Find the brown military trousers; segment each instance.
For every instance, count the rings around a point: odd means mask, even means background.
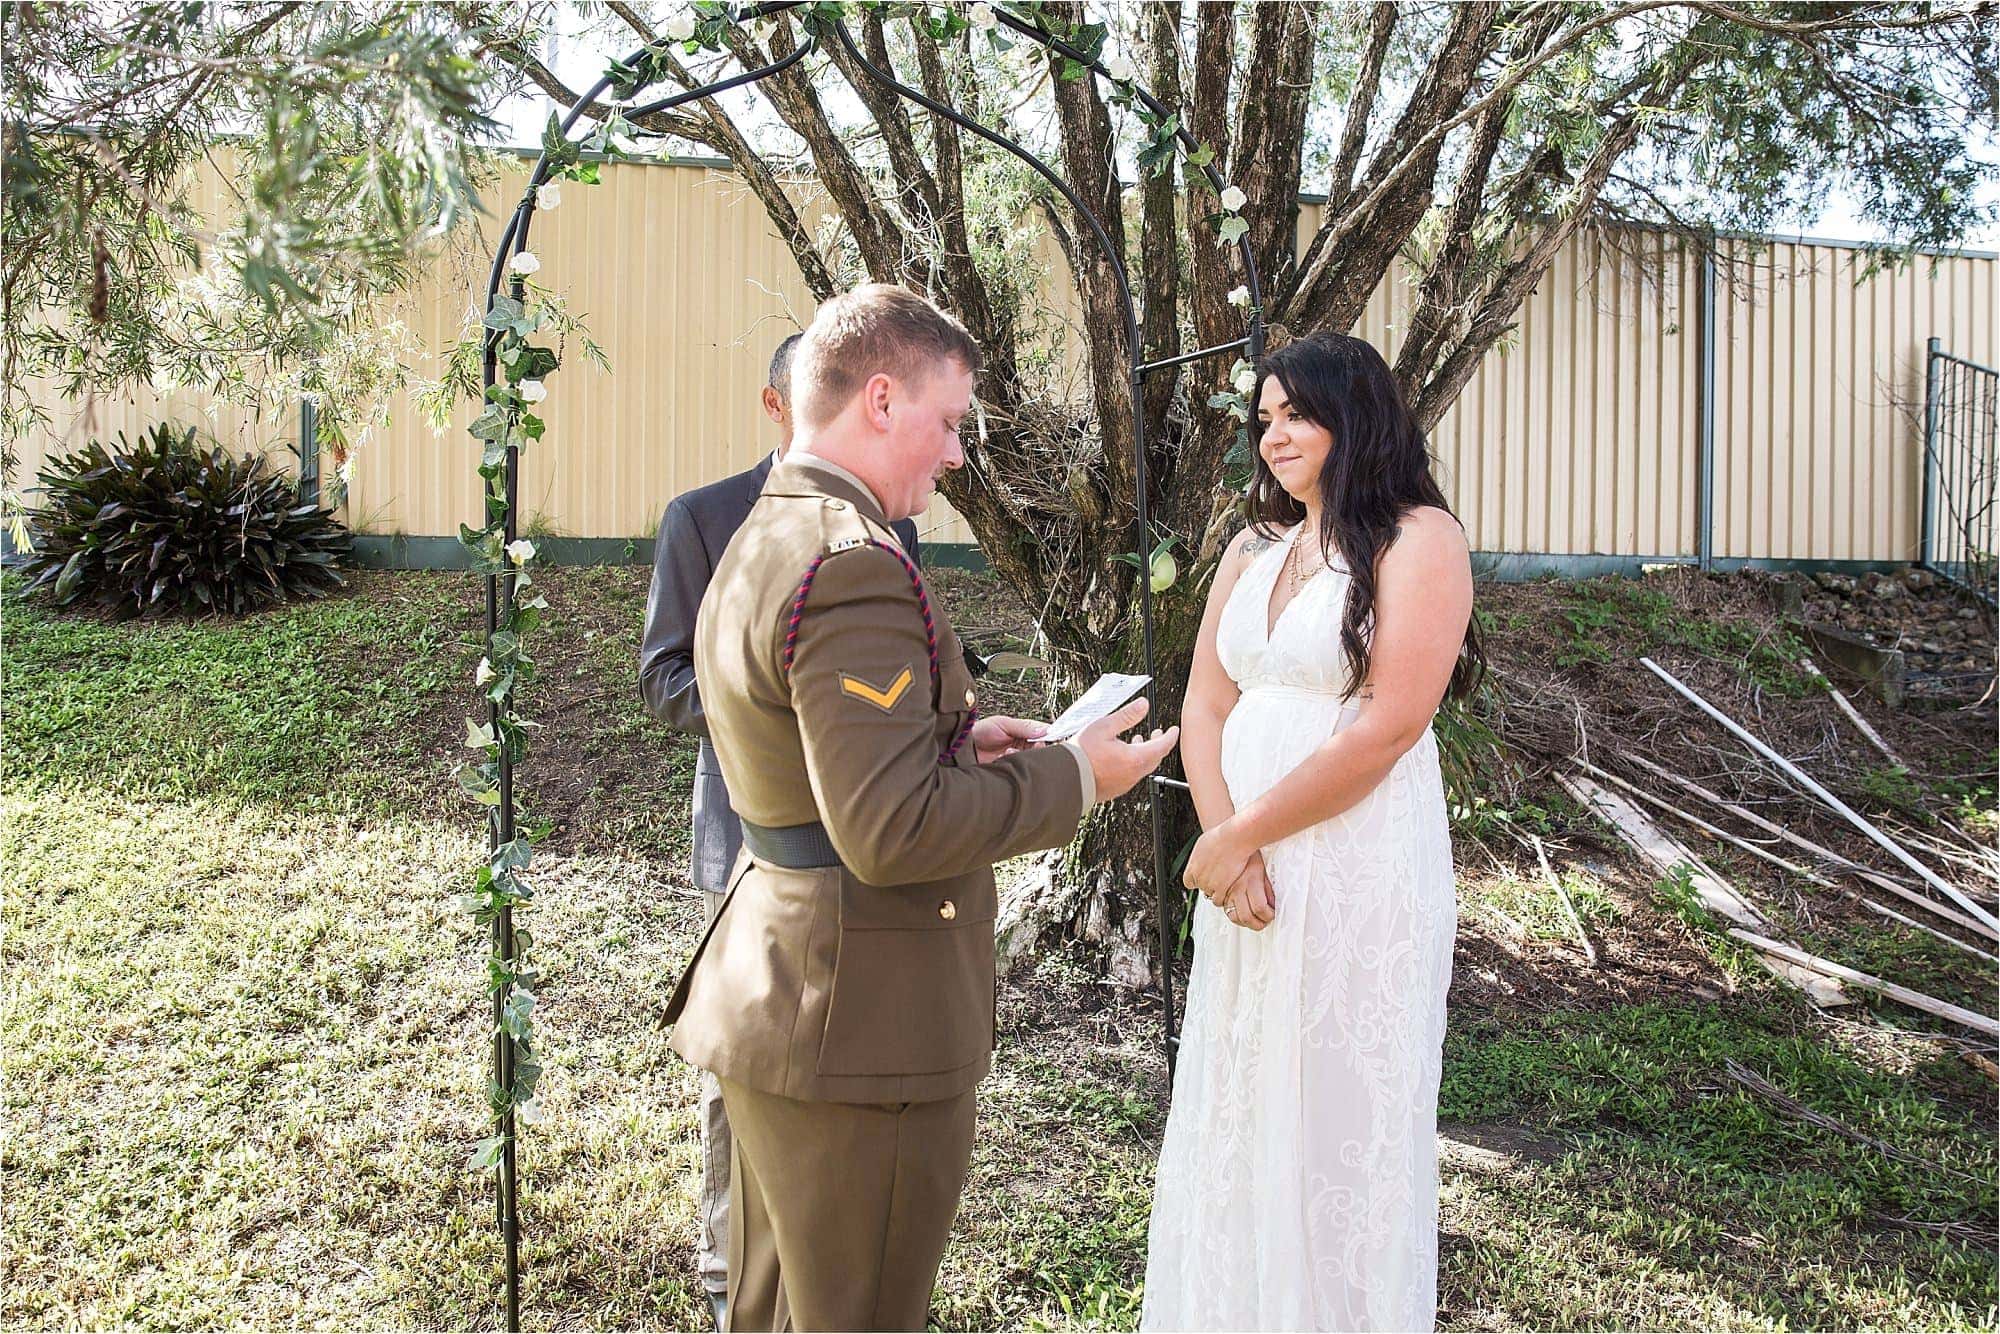
[[[924,1330],[934,1282],[969,1167],[976,1111],[973,1090],[943,1100],[897,1104],[853,1104],[794,1100],[722,1079],[722,1092],[734,1138],[730,1188],[728,1331]]]

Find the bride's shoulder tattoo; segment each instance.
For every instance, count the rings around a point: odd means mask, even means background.
[[[1253,558],[1274,544],[1271,540],[1260,536],[1252,532],[1242,546],[1241,553],[1245,559]]]

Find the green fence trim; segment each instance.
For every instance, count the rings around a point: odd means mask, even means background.
[[[1642,556],[1473,552],[1474,577],[1490,582],[1521,582],[1544,578],[1579,579],[1610,575],[1639,578],[1647,566],[1696,564],[1694,556]],[[471,567],[468,556],[455,537],[359,534],[354,538],[355,564],[365,569],[463,570]],[[545,537],[535,539],[539,562],[559,566],[647,565],[652,559],[652,538]],[[1717,571],[1752,569],[1782,572],[1824,571],[1848,574],[1894,571],[1908,565],[1907,561],[1770,559],[1717,556],[1712,563]],[[924,566],[983,572],[988,564],[977,544],[928,542],[921,547]]]

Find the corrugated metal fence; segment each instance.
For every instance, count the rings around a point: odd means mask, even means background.
[[[1518,330],[1491,353],[1432,437],[1443,480],[1477,547],[1522,570],[1543,555],[1621,566],[1643,559],[1900,562],[1918,556],[1926,340],[1977,363],[2000,360],[2000,261],[1985,255],[1929,258],[1857,281],[1866,254],[1834,243],[1733,241],[1707,263],[1656,232],[1585,233],[1568,245],[1521,312]],[[607,165],[599,188],[570,187],[563,207],[536,220],[540,278],[564,290],[613,365],[607,377],[576,358],[550,381],[548,446],[529,452],[522,488],[525,521],[539,532],[632,540],[642,556],[662,507],[674,494],[752,464],[774,441],[756,402],[771,348],[813,308],[793,261],[740,181],[705,163]],[[350,465],[347,518],[366,534],[448,535],[480,509],[467,410],[439,437],[400,399],[387,426],[359,443]],[[214,407],[202,394],[139,386],[83,404],[49,400],[53,428],[25,442],[17,484],[27,483],[48,450],[171,415],[205,420],[232,446],[289,451],[299,438],[296,404],[257,413]],[[442,261],[403,301],[400,314],[424,347],[443,352],[484,290],[482,265]],[[1415,295],[1400,265],[1380,286],[1356,331],[1392,356]],[[940,503],[924,523],[933,542],[971,542],[970,530]],[[1059,323],[1077,308],[1067,279],[1055,265],[1047,309]],[[510,167],[490,194],[500,215],[521,190],[525,169]],[[1704,404],[1712,405],[1712,453],[1703,469]],[[1300,235],[1317,228],[1319,206],[1304,207]]]

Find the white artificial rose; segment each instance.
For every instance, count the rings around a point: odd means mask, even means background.
[[[514,273],[521,275],[531,275],[539,271],[541,264],[537,256],[530,251],[522,251],[514,256],[509,263],[509,269]]]
[[[518,391],[523,401],[530,404],[541,403],[547,396],[547,390],[545,385],[540,379],[523,379],[518,386]]]
[[[696,26],[695,20],[691,13],[684,11],[677,14],[666,23],[665,30],[668,37],[676,42],[685,42],[693,37]]]
[[[1224,210],[1233,213],[1239,212],[1247,202],[1247,195],[1238,187],[1230,185],[1221,192],[1220,201]]]
[[[1255,370],[1247,367],[1237,373],[1234,382],[1234,387],[1239,394],[1247,396],[1255,390],[1257,382],[1257,376]]]
[[[1128,82],[1133,78],[1136,72],[1132,62],[1123,55],[1112,55],[1103,62],[1105,71],[1112,79],[1121,82]]]
[[[981,0],[968,7],[968,18],[974,26],[984,29],[994,28],[999,22],[992,5]]]
[[[561,195],[559,183],[549,182],[538,186],[535,192],[535,205],[538,210],[547,211],[559,207],[561,203]]]
[[[1231,305],[1239,307],[1247,307],[1250,303],[1250,292],[1247,285],[1240,285],[1230,291],[1227,295],[1227,300]]]
[[[482,657],[476,670],[475,677],[476,684],[483,687],[491,683],[495,678],[496,674],[488,658]]]
[[[508,557],[516,565],[524,565],[536,556],[536,548],[531,540],[521,538],[508,543],[505,549]]]

